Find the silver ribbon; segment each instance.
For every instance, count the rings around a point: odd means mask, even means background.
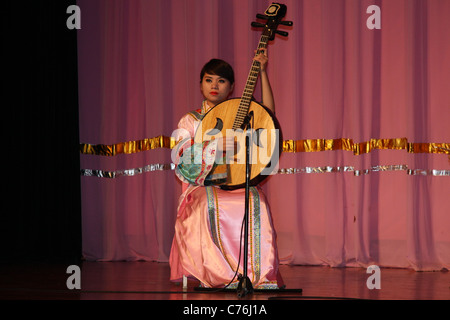
[[[124,176],[133,176],[148,172],[160,171],[171,170],[175,170],[175,164],[171,163],[169,164],[152,164],[139,168],[127,169],[123,170],[111,171],[100,170],[86,169],[81,169],[80,172],[81,176],[93,176],[103,178],[116,178]]]
[[[368,169],[358,170],[351,166],[335,167],[316,167],[294,168],[280,169],[278,173],[281,174],[309,173],[325,173],[348,172],[353,172],[355,176],[367,175],[372,172],[393,171],[405,171],[409,175],[419,175],[442,176],[450,176],[450,170],[439,170],[433,169],[429,170],[419,169],[409,169],[407,165],[379,165],[377,166],[373,166]]]
[[[356,176],[360,176],[369,174],[373,172],[396,171],[405,171],[408,175],[433,176],[450,176],[450,170],[439,170],[433,169],[429,170],[419,169],[409,169],[407,165],[379,165],[377,166],[373,166],[368,169],[358,170],[351,166],[343,166],[333,167],[329,166],[319,167],[289,168],[283,168],[278,170],[277,174],[321,173],[333,173],[352,172]],[[101,178],[116,178],[125,176],[129,177],[149,172],[159,171],[174,170],[176,166],[173,162],[169,164],[152,164],[139,168],[111,171],[87,169],[81,169],[80,172],[81,176],[93,176]]]

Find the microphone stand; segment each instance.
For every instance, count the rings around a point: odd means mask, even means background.
[[[249,216],[249,187],[251,170],[250,167],[250,156],[251,152],[250,137],[247,133],[249,126],[251,130],[250,121],[253,116],[253,112],[250,112],[246,117],[241,127],[246,134],[245,141],[245,151],[246,155],[245,160],[245,202],[244,225],[244,249],[243,270],[243,274],[240,278],[239,283],[237,289],[237,295],[240,299],[248,294],[252,294],[254,290],[251,282],[247,275],[248,263],[248,250]]]
[[[248,115],[245,118],[241,128],[246,131],[246,143],[245,141],[246,155],[245,168],[246,172],[245,177],[245,203],[244,226],[244,250],[243,275],[239,279],[239,283],[237,289],[237,295],[239,299],[254,292],[279,293],[293,292],[302,294],[302,288],[294,289],[286,289],[285,286],[277,289],[254,289],[252,283],[247,275],[248,263],[248,248],[249,218],[249,192],[251,173],[251,166],[250,162],[251,154],[251,141],[253,141],[253,130],[250,131],[250,135],[247,132],[249,128],[252,129],[250,121],[253,117],[253,111],[250,111]]]

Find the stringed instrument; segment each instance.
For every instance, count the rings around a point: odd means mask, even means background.
[[[246,176],[245,158],[246,160],[245,136],[250,135],[251,152],[249,159],[250,165],[250,180],[249,185],[253,186],[258,184],[265,179],[268,175],[273,174],[277,166],[282,147],[282,135],[280,126],[274,114],[267,108],[252,99],[260,68],[260,63],[254,60],[252,64],[242,97],[230,99],[218,104],[205,114],[199,127],[196,132],[194,140],[198,143],[223,137],[234,136],[238,147],[232,155],[227,155],[222,164],[217,164],[210,174],[226,177],[219,185],[224,189],[235,189],[245,187]],[[252,27],[264,27],[257,49],[255,57],[261,50],[266,48],[269,41],[274,39],[276,33],[286,37],[288,32],[276,30],[279,24],[291,26],[293,22],[280,20],[285,16],[287,9],[284,4],[272,3],[265,12],[265,15],[257,14],[257,18],[266,20],[265,24],[252,22]]]

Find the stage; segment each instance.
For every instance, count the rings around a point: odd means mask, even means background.
[[[294,22],[287,39],[277,38],[270,45],[268,70],[283,133],[283,148],[278,171],[262,186],[268,198],[277,235],[280,258],[291,257],[297,263],[342,265],[350,261],[374,261],[392,266],[413,266],[421,270],[448,268],[441,271],[423,272],[399,268],[380,268],[379,289],[368,289],[369,274],[365,268],[289,265],[279,267],[288,291],[257,292],[240,299],[235,292],[198,291],[198,283],[190,281],[187,288],[169,281],[169,263],[147,262],[101,262],[45,263],[41,261],[76,260],[83,253],[87,260],[166,259],[170,253],[181,187],[174,173],[172,135],[181,117],[203,102],[197,75],[206,61],[217,56],[231,62],[236,72],[235,95],[240,96],[260,33],[250,27],[256,15],[268,6],[264,1],[252,0],[242,7],[235,1],[139,1],[77,0],[81,13],[81,29],[70,29],[72,1],[7,2],[4,20],[9,101],[15,101],[7,110],[6,160],[4,204],[14,204],[13,210],[3,213],[0,233],[3,237],[0,267],[0,297],[17,317],[28,311],[34,316],[92,316],[118,312],[118,301],[143,300],[144,314],[126,306],[127,315],[181,319],[177,315],[196,314],[195,306],[221,304],[230,313],[230,305],[274,306],[268,313],[270,319],[283,319],[278,312],[282,303],[286,318],[300,319],[309,315],[304,305],[314,303],[316,318],[328,312],[339,317],[364,318],[377,312],[393,317],[392,309],[405,319],[407,312],[439,318],[441,310],[423,307],[417,300],[450,301],[450,241],[449,162],[449,65],[450,1],[382,1],[334,1],[288,1],[288,19]],[[76,306],[60,310],[46,303],[18,306],[21,301],[113,301],[111,305],[85,310]],[[391,305],[387,313],[371,303],[399,300],[413,303]],[[73,265],[79,268],[80,288],[68,289],[77,275],[66,270]],[[383,22],[379,29],[370,27],[374,6]],[[354,302],[369,301],[362,310],[347,306]],[[333,308],[317,307],[316,301],[333,301]],[[24,263],[15,258],[39,261]],[[345,307],[337,311],[335,302]]]
[[[264,301],[271,300],[450,300],[450,275],[448,271],[426,272],[418,272],[408,269],[380,268],[380,289],[369,289],[366,282],[370,276],[364,268],[333,268],[321,266],[297,266],[281,265],[280,269],[288,290],[284,292],[256,292],[239,300],[235,292],[206,292],[196,290],[198,282],[188,281],[188,289],[183,289],[182,284],[171,283],[169,279],[170,268],[168,263],[146,262],[137,262],[81,262],[80,267],[80,279],[81,289],[68,289],[66,282],[75,283],[69,279],[74,273],[66,273],[69,265],[49,263],[5,263],[1,264],[0,283],[0,300],[7,300],[194,300]],[[300,294],[293,289],[303,289]]]

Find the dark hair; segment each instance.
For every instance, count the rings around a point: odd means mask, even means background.
[[[234,73],[233,69],[230,64],[229,65],[226,61],[219,59],[211,59],[210,61],[205,64],[201,71],[200,76],[200,82],[202,81],[205,74],[206,73],[210,74],[217,75],[226,79],[232,84],[233,84],[235,80],[234,77]]]

